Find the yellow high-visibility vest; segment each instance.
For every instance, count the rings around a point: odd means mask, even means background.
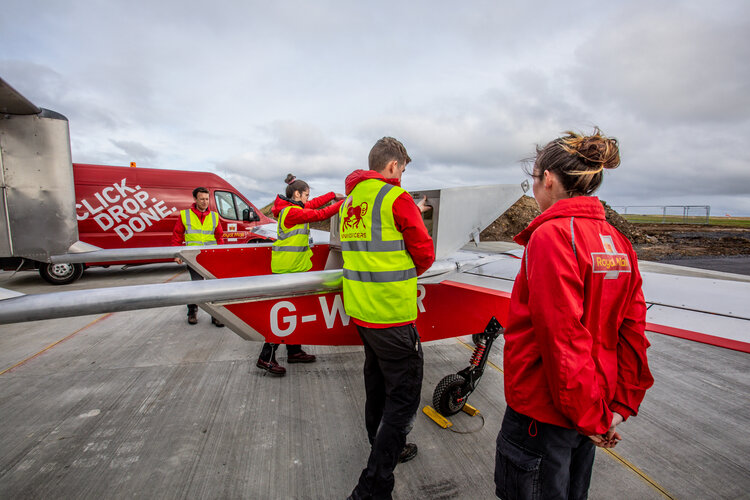
[[[219,223],[219,218],[217,212],[209,212],[201,223],[199,218],[191,209],[181,210],[181,219],[185,229],[184,239],[186,245],[190,246],[199,245],[213,245],[217,244],[215,236],[215,231]]]
[[[396,227],[393,215],[393,203],[405,190],[377,179],[368,179],[357,184],[339,210],[343,265],[343,291],[345,311],[350,316],[369,323],[380,324],[402,323],[415,320],[417,316],[417,275],[413,260],[406,250],[402,234]]]
[[[311,258],[313,253],[309,245],[310,229],[308,224],[298,224],[287,230],[284,229],[284,224],[286,217],[291,209],[301,209],[301,207],[294,205],[283,208],[278,219],[277,235],[277,239],[273,244],[272,251],[271,268],[273,273],[282,273],[305,272],[312,268],[312,263]]]

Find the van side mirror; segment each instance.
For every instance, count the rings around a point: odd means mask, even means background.
[[[258,221],[261,219],[253,209],[248,207],[243,210],[243,221],[252,222]]]

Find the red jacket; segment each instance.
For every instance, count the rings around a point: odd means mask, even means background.
[[[181,214],[177,219],[173,232],[171,243],[172,246],[180,246],[184,245],[184,241],[185,227],[182,221]],[[190,208],[199,218],[200,222],[203,223],[206,216],[212,212],[208,209],[204,212],[200,212],[197,208],[195,203],[193,203]],[[223,230],[220,222],[215,231],[214,235],[218,245],[224,244],[223,235]]]
[[[417,275],[421,275],[433,264],[435,257],[433,241],[426,228],[420,211],[409,193],[405,191],[393,202],[393,214],[396,227],[402,234],[406,249],[414,263]],[[356,170],[347,176],[345,183],[346,195],[349,195],[356,185],[365,180],[374,178],[400,187],[399,179],[386,179],[380,173],[370,170]],[[385,328],[393,326],[400,326],[411,322],[395,324],[372,324],[353,318],[352,319],[355,323],[361,326],[373,328]]]
[[[309,200],[301,210],[290,210],[286,217],[284,226],[287,230],[296,225],[325,220],[333,216],[338,210],[343,200],[342,200],[322,209],[320,207],[335,198],[335,192],[330,192]],[[285,197],[278,195],[275,200],[272,209],[273,216],[278,219],[282,210],[288,206],[294,205],[301,206],[301,202],[294,202]]]
[[[520,270],[513,287],[504,348],[505,395],[507,403],[516,411],[539,421],[577,430],[584,435],[603,434],[609,429],[614,410],[626,418],[636,414],[646,391],[654,382],[645,356],[649,344],[644,334],[646,310],[636,256],[628,239],[607,223],[602,205],[597,197],[580,197],[560,200],[532,221],[527,228],[516,236],[515,241],[526,246]]]

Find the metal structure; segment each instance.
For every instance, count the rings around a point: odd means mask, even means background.
[[[708,224],[710,219],[710,205],[676,205],[654,206],[637,206],[629,205],[627,206],[617,206],[612,208],[629,221],[636,223],[683,223]]]
[[[433,211],[425,213],[425,223],[435,243],[436,258],[440,259],[456,253],[466,242],[473,240],[478,243],[481,231],[488,226],[513,205],[525,192],[520,184],[500,184],[496,185],[465,187],[457,187],[423,191],[412,193],[415,200],[421,199],[423,195],[427,195],[427,203],[433,207]]]
[[[431,190],[417,191],[410,193],[416,202],[427,196],[426,203],[433,209],[423,214],[425,224],[434,242],[436,259],[442,259],[454,254],[469,241],[473,240],[478,243],[480,233],[513,205],[525,192],[523,184],[497,184],[478,186],[464,186]],[[331,245],[340,249],[340,238],[338,232],[338,215],[331,219]]]
[[[78,239],[68,121],[63,115],[33,105],[0,78],[0,169],[0,258],[18,257],[47,263],[50,256],[56,253],[65,253]]]

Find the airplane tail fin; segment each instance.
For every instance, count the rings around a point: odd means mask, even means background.
[[[0,113],[6,114],[27,115],[37,114],[41,112],[41,109],[32,103],[0,77]]]

